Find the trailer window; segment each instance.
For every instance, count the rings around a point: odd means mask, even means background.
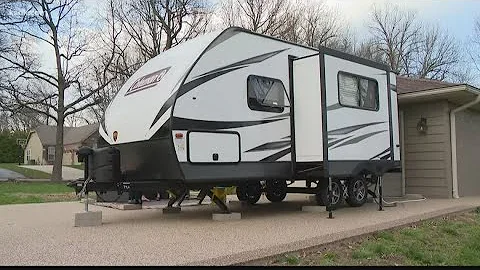
[[[285,88],[281,80],[271,78],[256,76],[252,75],[247,78],[247,93],[248,105],[250,109],[260,111],[264,111],[280,113],[284,111],[284,102]]]
[[[378,83],[376,80],[357,75],[347,73],[343,72],[339,72],[338,77],[339,99],[340,104],[344,106],[364,109],[371,110],[378,110],[379,106],[378,97]]]

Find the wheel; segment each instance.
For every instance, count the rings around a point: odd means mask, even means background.
[[[237,198],[241,201],[245,201],[249,203],[250,204],[255,204],[260,199],[262,192],[262,186],[260,182],[258,181],[250,181],[242,185],[237,186],[236,190],[237,196]]]
[[[352,207],[357,207],[361,206],[366,203],[368,194],[367,185],[366,181],[364,177],[360,177],[358,178],[352,179],[348,182],[347,187],[347,191],[348,197],[346,200],[347,204]]]
[[[278,180],[272,180],[266,182],[266,197],[269,201],[274,202],[280,202],[284,200],[287,194],[287,186],[286,181]]]
[[[247,198],[246,200],[249,204],[253,204],[257,203],[261,196],[262,192],[262,187],[260,182],[258,181],[251,181],[253,182],[248,182],[246,190],[246,194]]]
[[[244,185],[238,185],[236,188],[236,194],[239,201],[247,201],[246,186],[246,184],[242,184]]]
[[[332,209],[336,209],[337,208],[342,204],[343,197],[343,193],[344,191],[341,183],[340,180],[336,179],[332,179],[332,194],[331,205]],[[315,197],[318,205],[325,206],[328,201],[327,199],[328,195],[328,184],[327,187],[323,189],[318,193],[317,193]]]
[[[157,192],[151,191],[149,192],[145,192],[144,191],[143,196],[146,198],[151,201],[156,200],[157,198]]]

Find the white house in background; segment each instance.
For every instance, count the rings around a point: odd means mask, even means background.
[[[56,133],[56,126],[42,125],[36,128],[29,133],[24,150],[24,164],[30,164],[45,165],[54,163],[55,157]],[[99,135],[98,130],[100,124],[97,123],[79,127],[64,127],[64,144],[63,165],[73,165],[79,163],[76,154],[76,152],[80,146],[86,145],[92,147],[96,147],[96,143]]]

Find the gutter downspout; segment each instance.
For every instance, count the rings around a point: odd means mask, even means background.
[[[480,102],[480,93],[475,100],[465,104],[450,111],[450,126],[451,152],[452,156],[451,160],[452,174],[452,194],[453,198],[457,199],[459,198],[458,185],[458,179],[457,156],[457,151],[456,128],[456,116],[455,118],[456,113],[465,110],[474,105]]]

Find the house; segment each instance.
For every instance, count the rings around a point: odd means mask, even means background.
[[[456,84],[424,79],[415,79],[398,76],[396,88],[398,94],[401,156],[402,160],[402,172],[395,177],[390,176],[385,182],[389,190],[390,195],[421,194],[429,198],[453,198],[476,195],[480,195],[480,178],[476,168],[480,163],[477,158],[480,151],[480,145],[477,141],[480,137],[480,89],[466,84]]]
[[[49,164],[53,164],[55,157],[56,133],[56,126],[42,125],[36,128],[29,133],[24,150],[24,164],[38,164],[42,165]],[[63,165],[73,165],[79,163],[76,155],[76,151],[79,147],[84,145],[92,147],[96,147],[97,140],[99,136],[98,129],[99,123],[78,127],[64,127],[64,144]]]

